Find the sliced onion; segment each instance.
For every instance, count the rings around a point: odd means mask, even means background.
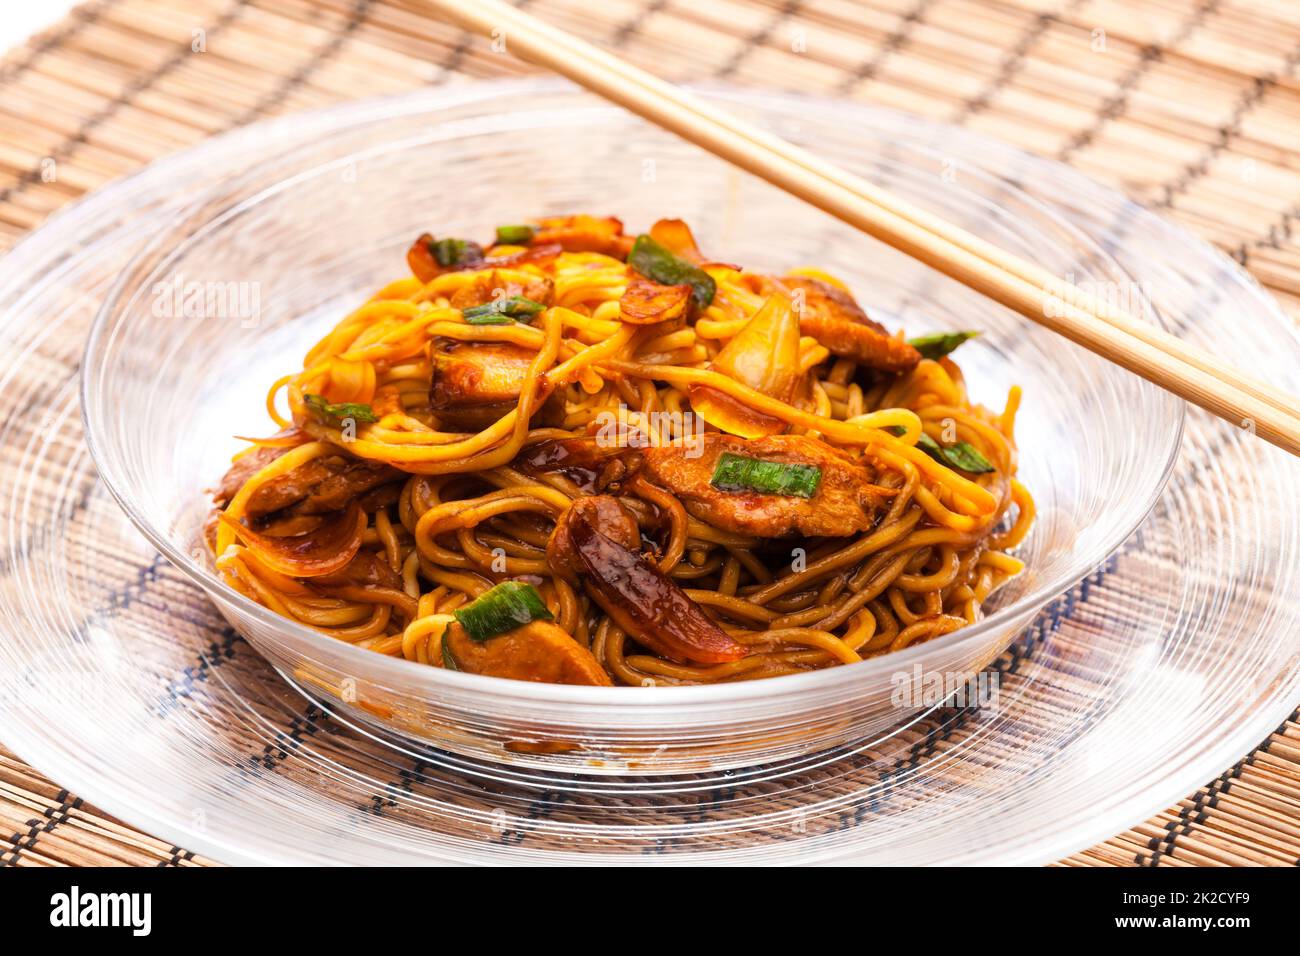
[[[678,256],[696,265],[702,264],[705,260],[697,245],[689,226],[684,221],[677,219],[660,219],[652,226],[649,233],[652,238]]]
[[[239,440],[248,442],[259,447],[274,448],[292,448],[312,440],[312,436],[293,425],[291,425],[274,434],[263,438],[242,436],[233,436]]]
[[[788,298],[778,292],[771,295],[750,320],[727,344],[713,360],[709,368],[780,401],[789,403],[800,383],[799,322]],[[691,407],[709,423],[722,430],[746,438],[759,438],[779,433],[786,427],[784,422],[749,408],[714,388],[696,385],[690,388]]]
[[[306,534],[289,537],[278,537],[256,531],[222,513],[219,517],[262,563],[274,570],[287,575],[306,578],[332,574],[346,567],[359,550],[366,525],[366,516],[354,499],[341,515],[321,523],[317,528]]]

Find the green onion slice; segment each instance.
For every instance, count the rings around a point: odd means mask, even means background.
[[[945,446],[940,444],[926,433],[922,432],[915,446],[943,465],[972,473],[978,474],[993,472],[995,467],[973,446],[964,441]],[[889,426],[885,430],[900,437],[907,431],[901,426]]]
[[[924,358],[938,360],[949,354],[965,342],[979,335],[979,331],[966,330],[968,331],[947,332],[930,334],[909,339],[908,343],[916,349]]]
[[[366,423],[373,423],[379,421],[370,405],[359,403],[330,403],[324,396],[309,393],[304,395],[304,400],[308,407],[322,418],[340,420],[351,419],[357,422]]]
[[[524,582],[506,581],[495,586],[468,605],[452,612],[471,639],[481,642],[515,629],[536,620],[552,620],[553,616],[534,587]]]
[[[445,630],[441,639],[441,648],[443,663],[445,669],[459,671],[460,668],[449,646],[449,635]]]
[[[543,304],[523,296],[516,295],[465,309],[462,314],[467,323],[478,325],[489,325],[508,324],[517,319],[537,314],[546,308]]]
[[[429,242],[429,248],[431,253],[440,266],[445,268],[479,260],[483,258],[483,249],[476,243],[468,240],[453,238],[445,238]]]
[[[788,496],[811,498],[816,492],[821,480],[821,469],[816,466],[768,461],[746,457],[725,451],[719,459],[710,483],[714,487],[723,491],[750,491]]]
[[[992,464],[970,443],[963,441],[947,446],[941,446],[927,435],[922,435],[923,441],[917,442],[931,457],[941,456],[939,459],[961,470],[972,473],[989,473],[995,470]]]
[[[635,241],[627,261],[637,272],[657,283],[665,285],[689,284],[692,288],[692,295],[698,307],[703,309],[711,303],[716,292],[716,281],[702,269],[679,257],[647,234],[641,234]]]
[[[496,243],[506,245],[525,245],[531,242],[535,235],[535,230],[533,226],[525,224],[513,224],[511,225],[501,225],[496,228]]]

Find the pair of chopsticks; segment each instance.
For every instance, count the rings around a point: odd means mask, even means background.
[[[798,147],[738,119],[684,91],[501,0],[424,0],[425,4],[469,30],[505,43],[506,50],[552,70],[811,204],[1164,389],[1284,449],[1300,456],[1300,401],[1261,380],[1250,377],[1078,287]]]

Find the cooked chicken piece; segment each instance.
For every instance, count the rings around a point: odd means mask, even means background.
[[[788,276],[778,280],[791,291],[802,290],[802,308],[800,314],[800,328],[803,333],[811,336],[835,355],[848,358],[873,369],[894,373],[910,371],[921,359],[920,353],[905,341],[889,334],[883,326],[869,318],[849,294],[825,282],[810,277]]]
[[[527,348],[507,343],[468,343],[451,340],[435,340],[430,405],[444,428],[478,431],[487,427],[515,408],[527,377],[527,371],[536,354]],[[556,402],[547,402],[539,422],[552,420],[557,413],[562,413]]]
[[[483,641],[472,640],[459,623],[451,623],[443,637],[445,656],[461,671],[519,680],[578,685],[612,686],[612,681],[592,654],[558,626],[544,621],[536,621]]]
[[[724,632],[713,620],[649,559],[633,549],[640,539],[635,520],[617,500],[603,495],[579,499],[562,516],[547,546],[548,561],[557,574],[582,583],[589,596],[631,637],[656,653],[675,660],[705,664],[722,663],[743,658],[749,651]]]
[[[388,507],[396,503],[400,500],[404,482],[396,481],[381,485],[363,494],[356,499],[366,514],[372,514],[378,509]]]
[[[634,241],[633,237],[623,235],[623,223],[614,217],[597,217],[581,214],[571,216],[551,217],[538,220],[538,228],[532,240],[533,245],[556,243],[568,252],[596,252],[625,260]]]
[[[741,534],[770,539],[798,534],[807,537],[844,537],[872,528],[895,491],[873,484],[875,476],[868,468],[822,441],[804,436],[772,436],[749,441],[717,432],[703,435],[703,449],[677,444],[644,449],[641,453],[645,477],[675,494],[690,514],[716,527]],[[811,498],[747,491],[723,491],[710,484],[720,457],[726,452],[763,461],[815,466],[821,469],[820,481]]]
[[[244,454],[234,461],[213,493],[214,503],[224,508],[251,476],[277,459],[290,449],[286,447],[273,447],[259,446]]]
[[[338,455],[311,460],[260,486],[249,498],[244,511],[251,518],[258,518],[294,506],[295,513],[306,515],[323,514],[343,509],[351,499],[403,477],[403,473],[388,465]],[[236,459],[213,495],[217,505],[224,507],[252,475],[280,457],[290,448],[260,447]]]
[[[322,514],[342,509],[353,498],[389,482],[404,478],[403,473],[386,464],[338,456],[312,460],[260,486],[248,500],[244,513],[252,517],[266,515],[292,506],[298,514]]]
[[[481,273],[452,295],[449,301],[451,307],[462,310],[516,296],[522,296],[547,307],[552,303],[554,292],[554,284],[550,279],[519,272],[508,274],[503,270],[494,270]]]

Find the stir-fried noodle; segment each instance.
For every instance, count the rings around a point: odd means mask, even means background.
[[[429,665],[511,678],[569,683],[646,685],[715,682],[771,676],[854,662],[935,638],[977,620],[988,596],[1023,567],[1009,552],[1030,531],[1034,502],[1017,479],[1013,428],[1021,394],[1013,387],[1001,412],[973,405],[951,352],[972,333],[956,332],[907,341],[870,320],[837,279],[814,269],[764,276],[703,257],[684,223],[665,219],[634,240],[616,219],[574,216],[500,228],[494,245],[420,236],[407,255],[412,274],[389,284],[344,319],[308,353],[300,370],[272,384],[266,407],[281,430],[239,454],[216,495],[220,509],[210,529],[218,568],[233,587],[285,617],[370,650]],[[276,408],[281,391],[287,394],[288,418]]]

